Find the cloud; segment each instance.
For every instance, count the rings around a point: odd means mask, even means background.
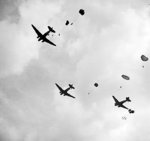
[[[0,20],[6,20],[6,19],[12,22],[17,22],[17,21],[19,17],[19,15],[18,8],[17,8],[21,1],[15,0],[12,2],[9,0],[1,0],[0,3]]]
[[[107,0],[108,1],[98,0],[93,2],[89,1],[64,1],[30,0],[28,1],[22,1],[18,6],[19,20],[14,22],[5,17],[5,13],[0,23],[1,37],[0,46],[0,108],[1,112],[0,117],[0,139],[3,141],[18,141],[22,140],[29,141],[47,141],[51,140],[74,141],[78,140],[87,141],[97,141],[101,139],[105,141],[118,140],[126,141],[143,140],[148,141],[150,137],[148,133],[149,126],[148,121],[150,115],[148,111],[145,107],[149,107],[148,97],[149,89],[148,83],[149,66],[147,62],[145,70],[141,68],[142,62],[140,59],[141,54],[145,54],[149,57],[149,47],[150,27],[149,10],[144,1],[121,1],[117,0],[113,1]],[[30,24],[34,24],[43,34],[47,29],[48,25],[52,25],[61,36],[57,36],[51,39],[57,44],[57,48],[44,43],[37,42],[36,36]],[[133,103],[127,103],[127,105],[135,110],[135,115],[130,115],[123,109],[118,109],[112,105],[114,104],[111,95],[115,95],[120,100],[129,95]],[[76,89],[69,92],[77,97],[76,99],[60,96],[59,92],[55,86],[56,82],[64,88],[70,83],[74,84]],[[121,74],[130,75],[131,81],[122,80]],[[78,13],[79,8],[85,9],[85,15],[81,17]],[[74,22],[73,26],[65,26],[65,21],[69,20]],[[95,81],[99,83],[99,87],[95,88],[93,85]],[[122,116],[126,116],[127,120],[122,120]]]
[[[1,66],[0,75],[1,77],[7,75],[14,73],[15,74],[21,73],[23,70],[27,65],[30,60],[34,59],[38,59],[39,51],[40,44],[36,43],[34,39],[35,39],[35,35],[31,33],[33,33],[31,26],[31,24],[36,24],[40,23],[39,27],[43,24],[48,24],[48,21],[54,18],[55,14],[59,12],[59,5],[57,9],[56,4],[47,5],[47,3],[42,3],[42,1],[26,1],[28,2],[23,2],[19,7],[19,13],[20,17],[18,22],[14,23],[6,19],[2,20],[0,23],[1,37],[0,35],[1,41],[0,40],[1,49],[0,53],[1,59],[0,57]]]

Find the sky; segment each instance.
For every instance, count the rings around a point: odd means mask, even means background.
[[[150,58],[150,10],[149,1],[145,0],[71,0],[0,0],[0,98],[0,141],[92,141],[150,141],[150,136],[149,132],[150,126],[150,112],[148,108],[150,107],[150,82],[150,66],[149,61],[143,62],[140,57],[143,54]],[[37,36],[31,26],[32,23],[42,34],[49,30],[46,26],[51,26],[56,30],[56,34],[52,38],[51,34],[48,38],[57,45],[56,47],[48,44],[37,41]],[[129,114],[127,110],[115,107],[112,95],[114,95],[118,100],[122,100],[129,96],[132,102],[124,104],[128,107],[136,111],[134,114]],[[58,90],[54,84],[57,83],[64,89],[68,87],[68,84],[73,84],[76,90],[70,90],[69,93],[75,96],[75,99],[65,96],[61,96]],[[122,74],[130,76],[130,80],[126,80],[121,77]],[[85,15],[81,16],[78,9],[85,9]],[[65,26],[66,19],[74,24]],[[100,86],[94,87],[96,81]]]

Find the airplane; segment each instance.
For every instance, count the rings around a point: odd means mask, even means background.
[[[126,99],[122,101],[118,101],[114,96],[112,96],[115,102],[115,104],[113,105],[127,109],[129,112],[130,113],[134,113],[134,110],[132,110],[123,105],[125,102],[131,102],[130,98],[128,97],[126,97]]]
[[[74,89],[73,85],[69,84],[69,88],[68,88],[64,90],[56,83],[55,84],[60,91],[60,95],[67,96],[74,98],[76,98],[68,93],[68,92],[70,89]]]
[[[57,46],[55,44],[46,38],[47,34],[48,36],[49,34],[52,30],[51,31],[49,27],[48,26],[49,30],[48,32],[47,30],[47,32],[43,34],[38,31],[34,25],[31,25],[32,27],[35,31],[38,36],[37,35],[38,41],[41,41],[42,39],[42,42],[46,42],[54,46]]]

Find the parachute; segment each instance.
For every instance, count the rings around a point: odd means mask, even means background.
[[[134,113],[135,111],[130,109],[128,110],[130,114]]]
[[[94,86],[97,87],[98,87],[98,83],[94,83]]]
[[[141,60],[144,61],[148,61],[148,57],[144,56],[146,55],[141,55]]]
[[[83,9],[80,9],[79,12],[82,16],[86,13],[85,12]]]
[[[68,19],[65,24],[66,25],[70,24],[69,23]]]
[[[123,78],[127,80],[130,80],[130,77],[126,75],[121,75],[122,77]]]

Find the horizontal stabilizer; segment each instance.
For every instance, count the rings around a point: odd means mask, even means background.
[[[69,84],[70,89],[74,89],[76,88],[72,85],[74,84]]]
[[[55,33],[56,32],[52,27],[48,26],[49,31]]]
[[[126,101],[131,102],[131,101],[129,97],[126,97]]]

